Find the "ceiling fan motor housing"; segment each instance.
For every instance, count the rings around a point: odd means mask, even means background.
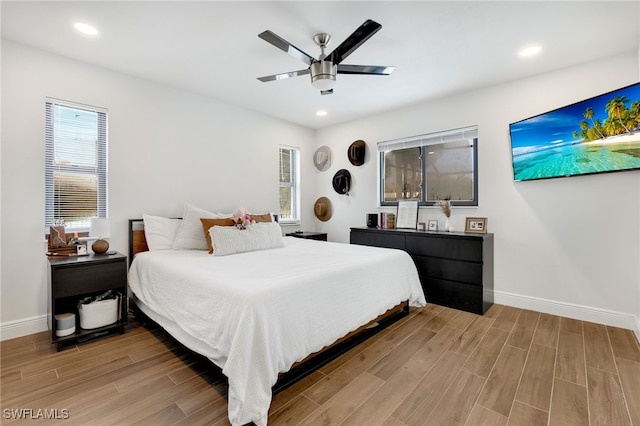
[[[311,82],[313,87],[322,90],[327,90],[333,87],[336,79],[337,67],[333,62],[327,60],[323,60],[312,63],[310,67]]]

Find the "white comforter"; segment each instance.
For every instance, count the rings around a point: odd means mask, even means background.
[[[156,251],[137,254],[129,271],[129,285],[136,297],[152,310],[175,323],[181,331],[203,343],[205,355],[222,368],[229,381],[228,404],[229,420],[234,426],[253,422],[260,426],[266,424],[272,394],[271,389],[276,382],[279,372],[285,372],[296,362],[330,344],[404,300],[409,300],[411,306],[423,306],[426,302],[413,261],[406,252],[396,250],[308,240],[285,237],[285,247],[219,257],[210,255],[205,251]]]

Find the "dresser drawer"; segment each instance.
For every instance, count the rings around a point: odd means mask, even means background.
[[[374,232],[360,232],[352,230],[350,234],[350,243],[354,244],[400,249],[405,249],[405,235],[403,234],[384,233]]]
[[[481,315],[484,314],[492,302],[488,304],[483,301],[483,291],[482,287],[436,279],[427,279],[423,285],[427,303],[433,303]]]
[[[407,235],[406,240],[406,251],[413,255],[429,256],[475,262],[482,262],[482,238],[456,238],[440,237],[424,238],[420,236]]]
[[[412,256],[421,280],[426,280],[433,278],[445,279],[449,281],[463,282],[471,285],[482,286],[483,282],[483,264],[447,259],[419,256]]]

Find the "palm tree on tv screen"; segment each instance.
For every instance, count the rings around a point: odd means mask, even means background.
[[[593,121],[594,113],[593,108],[589,107],[588,107],[583,115],[585,119],[590,120],[593,124],[592,128],[596,134],[597,134],[599,139],[603,139],[606,137],[605,136],[601,131],[599,120]],[[589,130],[588,128],[587,131]]]
[[[628,99],[624,96],[617,96],[607,103],[605,108],[610,117],[617,119],[620,125],[624,128],[627,133],[631,134],[631,132],[624,123],[622,119],[627,111],[626,107],[626,103],[628,103]]]

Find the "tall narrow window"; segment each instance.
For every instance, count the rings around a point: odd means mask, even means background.
[[[103,109],[48,99],[46,103],[45,168],[45,230],[62,218],[67,229],[82,230],[89,229],[91,218],[100,217],[107,217],[107,112]]]
[[[478,206],[477,151],[477,126],[400,139],[382,142],[378,144],[380,163],[380,205],[396,205],[398,201],[408,199],[419,200],[420,205],[431,205],[440,200],[451,200],[454,205]]]
[[[279,208],[280,220],[283,222],[292,221],[299,221],[299,184],[298,180],[299,168],[299,152],[296,148],[286,147],[279,147],[279,200],[280,210]]]

